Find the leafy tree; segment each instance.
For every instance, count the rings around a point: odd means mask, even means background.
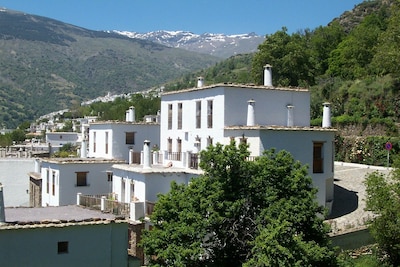
[[[379,36],[386,27],[385,19],[384,15],[380,16],[373,14],[364,18],[361,24],[357,27],[339,44],[335,50],[333,50],[329,59],[329,66],[328,73],[334,76],[338,76],[347,79],[361,78],[368,74],[367,68],[371,62],[372,59],[375,52],[374,49],[377,43]]]
[[[11,136],[12,140],[18,143],[19,143],[25,140],[26,139],[26,135],[25,131],[20,129],[17,129],[11,132]]]
[[[375,73],[382,74],[386,74],[391,73],[396,75],[396,77],[400,77],[400,30],[398,26],[400,25],[400,2],[395,2],[392,8],[391,16],[388,20],[387,30],[383,33],[379,37],[375,55],[372,61],[372,65]]]
[[[311,178],[307,174],[307,168],[298,162],[286,151],[276,152],[270,149],[254,161],[244,160],[250,155],[245,144],[237,146],[233,140],[230,145],[224,146],[220,144],[209,146],[207,150],[201,152],[200,167],[204,170],[204,174],[194,179],[187,185],[172,183],[170,192],[160,196],[150,220],[154,225],[151,231],[145,231],[142,243],[146,255],[152,255],[149,260],[151,266],[317,266],[336,266],[335,256],[329,247],[327,235],[328,228],[317,214],[324,211],[316,202],[315,197],[316,190],[312,186]]]
[[[305,86],[314,84],[313,64],[312,64],[310,51],[308,48],[308,32],[305,34],[299,33],[295,33],[290,36],[287,32],[287,28],[283,27],[282,30],[271,35],[267,35],[265,42],[258,46],[259,51],[254,55],[253,62],[252,74],[256,83],[262,84],[263,67],[265,64],[269,64],[273,66],[273,82],[275,85],[286,86]]]
[[[381,173],[375,172],[367,176],[365,183],[367,196],[366,201],[366,210],[372,211],[376,216],[372,221],[369,228],[372,235],[375,239],[384,253],[387,253],[390,262],[395,266],[400,266],[400,204],[399,200],[400,196],[400,168],[395,168],[390,174],[386,176]],[[398,161],[396,166],[400,166]]]

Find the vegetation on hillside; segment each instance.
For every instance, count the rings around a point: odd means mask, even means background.
[[[124,37],[118,34],[94,31],[88,30],[47,18],[6,10],[0,13],[0,127],[15,128],[24,121],[32,121],[42,115],[55,111],[77,106],[83,101],[105,95],[109,92],[114,94],[131,93],[147,89],[178,77],[186,73],[209,66],[221,59],[211,56],[163,46],[152,42]]]

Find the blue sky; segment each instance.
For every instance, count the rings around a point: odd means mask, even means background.
[[[285,26],[290,33],[303,29],[314,29],[320,25],[325,26],[333,19],[340,16],[344,11],[350,10],[364,0],[228,0],[113,0],[70,0],[66,1],[60,0],[0,0],[0,6],[10,9],[51,18],[89,29],[96,30],[110,30],[133,31],[142,33],[159,30],[184,30],[199,34],[206,33],[214,33],[237,34],[254,32],[260,35],[271,34]]]

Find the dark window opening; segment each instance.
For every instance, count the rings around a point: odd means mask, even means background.
[[[58,254],[64,254],[68,253],[68,248],[69,242],[67,241],[62,241],[58,242]]]

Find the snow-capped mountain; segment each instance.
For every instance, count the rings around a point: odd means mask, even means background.
[[[187,31],[156,31],[145,33],[141,33],[125,31],[119,31],[115,30],[114,32],[128,37],[142,39],[162,44],[171,47],[180,48],[192,51],[209,54],[220,57],[226,58],[236,54],[255,52],[259,44],[260,44],[264,41],[264,37],[255,34],[255,33],[231,35],[207,33],[201,34],[202,35],[192,33]]]

